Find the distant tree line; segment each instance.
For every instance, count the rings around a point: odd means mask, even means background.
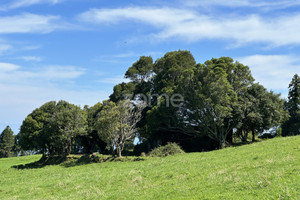
[[[275,127],[284,136],[300,134],[300,79],[296,73],[289,87],[289,94],[287,102],[278,95],[255,82],[248,67],[228,57],[214,58],[203,63],[197,63],[190,51],[180,51],[169,52],[155,61],[149,56],[141,56],[127,71],[124,76],[131,81],[114,86],[113,91],[108,100],[82,108],[64,101],[46,103],[29,114],[23,122],[18,135],[14,137],[9,127],[4,130],[0,138],[0,157],[8,157],[13,150],[35,151],[47,155],[61,155],[65,156],[71,153],[91,153],[96,151],[119,156],[130,153],[138,155],[142,152],[148,152],[157,147],[171,142],[179,144],[186,151],[204,151],[223,148],[236,142],[246,143],[250,140],[254,142],[256,137]],[[133,145],[136,138],[139,140],[138,144]]]

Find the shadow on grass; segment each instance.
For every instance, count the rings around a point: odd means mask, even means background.
[[[258,143],[263,141],[261,140],[256,140],[253,142],[254,141],[240,142],[234,143],[229,145],[229,147],[237,147],[249,144]]]
[[[21,165],[16,165],[11,167],[13,168],[21,170],[26,169],[31,169],[42,168],[48,165],[59,165],[65,167],[72,167],[94,163],[112,162],[141,161],[145,160],[145,158],[137,157],[116,157],[105,155],[98,154],[100,155],[91,154],[93,155],[86,155],[78,156],[80,155],[59,156],[44,156],[39,160],[35,162]]]
[[[47,156],[43,156],[40,160],[30,163],[26,164],[16,165],[12,166],[12,168],[19,169],[29,169],[42,168],[48,165],[55,165],[60,164],[64,162],[69,158],[65,156],[53,156],[49,157]]]
[[[136,157],[129,156],[131,157],[118,157],[103,155],[99,154],[97,155],[93,154],[91,155],[84,155],[75,161],[69,162],[65,162],[61,164],[62,166],[67,167],[72,167],[89,164],[94,163],[114,162],[125,162],[138,161],[142,161],[146,158]]]

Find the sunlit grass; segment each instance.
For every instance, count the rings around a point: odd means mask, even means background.
[[[193,153],[183,154],[161,158],[149,158],[144,161],[112,162],[97,163],[80,165],[51,165],[39,168],[18,170],[11,166],[34,162],[39,159],[40,155],[15,158],[0,159],[0,199],[185,199],[297,199],[300,195],[300,136],[295,137],[277,138],[238,147],[232,147],[222,150],[203,153]]]

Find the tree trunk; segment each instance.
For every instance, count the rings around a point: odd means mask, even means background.
[[[226,144],[226,140],[225,136],[223,132],[219,132],[218,135],[218,139],[219,147],[217,148],[221,149],[225,148]]]
[[[226,138],[226,142],[230,144],[234,143],[233,142],[233,130],[232,128],[228,134],[227,134]]]
[[[247,143],[248,133],[248,131],[245,131],[241,130],[241,139],[243,143]]]
[[[119,147],[117,147],[117,155],[118,157],[122,157],[121,152],[121,148]]]
[[[252,142],[255,142],[255,131],[256,130],[252,129]]]

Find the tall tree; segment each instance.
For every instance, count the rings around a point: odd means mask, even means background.
[[[288,100],[286,103],[286,109],[289,113],[290,117],[282,126],[282,134],[283,136],[294,135],[299,135],[300,133],[300,77],[296,74],[295,74],[290,84],[289,85],[289,89]]]
[[[226,140],[226,136],[230,133],[235,124],[233,123],[232,114],[233,108],[232,110],[233,105],[237,103],[237,96],[229,82],[227,78],[227,74],[223,67],[214,65],[214,63],[208,61],[203,65],[199,64],[196,71],[195,76],[193,88],[189,97],[187,96],[186,103],[187,101],[186,114],[189,121],[189,125],[199,127],[200,133],[205,134],[214,140],[218,142],[220,148],[224,148]]]
[[[0,136],[0,158],[3,157],[8,157],[12,156],[12,152],[14,144],[15,136],[14,137],[13,132],[9,126],[7,126],[3,131]]]
[[[191,83],[193,76],[196,62],[192,54],[188,51],[179,50],[179,51],[168,52],[163,57],[156,60],[153,67],[154,74],[151,87],[147,94],[152,98],[148,98],[148,105],[150,102],[151,106],[144,112],[145,116],[141,122],[142,126],[140,132],[143,137],[149,137],[155,134],[163,140],[168,141],[176,134],[183,133],[181,129],[181,123],[180,119],[182,115],[180,110],[180,106],[173,106],[170,102],[171,98],[175,95],[183,97],[187,86]]]

